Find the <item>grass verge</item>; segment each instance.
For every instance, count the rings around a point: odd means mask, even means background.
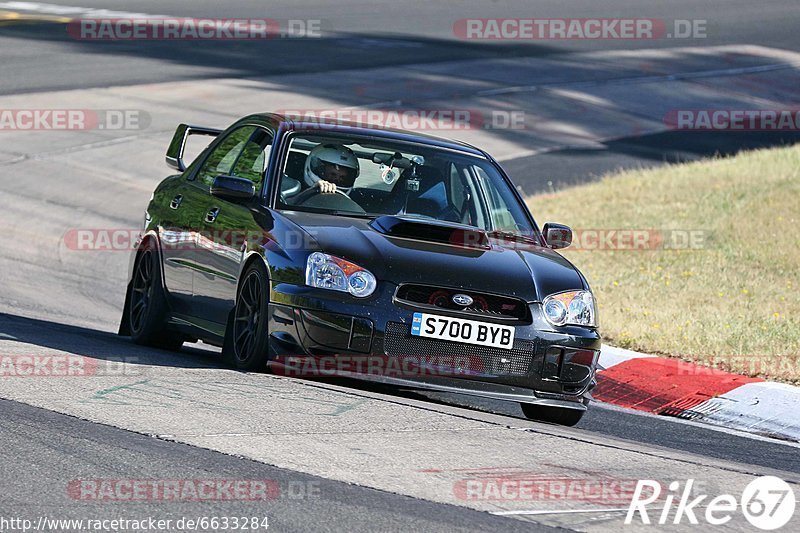
[[[549,220],[572,226],[576,244],[562,253],[585,273],[599,302],[602,335],[609,344],[645,352],[667,355],[748,375],[800,384],[800,164],[800,146],[746,152],[732,157],[609,175],[598,182],[528,199],[528,204],[540,225]]]

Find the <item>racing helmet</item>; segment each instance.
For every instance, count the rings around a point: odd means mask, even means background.
[[[311,150],[306,160],[304,170],[304,180],[308,186],[312,186],[325,177],[325,165],[334,165],[348,170],[346,182],[342,187],[352,187],[353,183],[358,176],[360,171],[358,159],[353,151],[344,145],[338,144],[320,144]]]

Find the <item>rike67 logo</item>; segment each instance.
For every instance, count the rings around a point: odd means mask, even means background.
[[[667,493],[662,495],[662,487],[659,482],[652,480],[638,480],[624,523],[630,526],[638,513],[642,524],[656,523],[660,525],[688,523],[695,525],[701,524],[700,519],[704,519],[707,524],[716,526],[723,525],[731,521],[735,513],[741,512],[751,525],[762,530],[774,530],[785,526],[793,516],[796,504],[795,495],[790,485],[781,479],[773,476],[764,476],[751,481],[742,492],[740,500],[731,494],[718,495],[707,501],[710,495],[702,494],[694,497],[693,491],[694,479],[688,479],[682,489],[679,480],[669,484]],[[656,511],[652,521],[649,512]]]

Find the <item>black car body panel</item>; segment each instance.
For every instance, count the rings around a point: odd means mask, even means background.
[[[556,252],[544,247],[515,243],[510,250],[492,239],[490,249],[468,248],[428,241],[423,235],[417,240],[387,236],[371,227],[371,220],[337,217],[321,214],[296,212],[284,214],[293,222],[312,235],[322,251],[346,258],[360,264],[369,264],[374,274],[381,280],[397,283],[413,282],[454,287],[481,289],[489,292],[507,294],[531,302],[540,301],[545,296],[569,288],[588,288],[574,266]],[[423,270],[418,265],[426,265]]]
[[[354,372],[352,364],[338,373],[411,387],[463,393],[584,411],[594,378],[601,337],[594,326],[553,326],[543,316],[542,303],[546,296],[566,291],[590,290],[585,278],[570,262],[548,247],[518,193],[489,154],[468,145],[417,134],[345,124],[325,125],[292,122],[276,114],[246,116],[219,135],[183,173],[166,178],[155,190],[147,210],[142,238],[156,244],[162,269],[163,289],[169,304],[168,326],[178,334],[222,346],[230,334],[231,318],[243,272],[255,261],[264,264],[270,278],[269,321],[271,366],[289,373],[298,370],[298,359],[379,357],[384,362],[393,358],[430,353],[458,358],[469,364],[416,374]],[[386,217],[323,213],[277,208],[291,139],[298,132],[328,133],[425,145],[479,159],[496,168],[528,218],[533,233],[525,240],[511,240],[485,232],[470,242],[444,242],[436,237],[443,231],[472,231],[460,223],[406,218],[401,214]],[[273,138],[268,159],[263,160],[263,181],[259,195],[248,202],[229,201],[212,195],[198,172],[219,146],[247,126]],[[512,349],[490,348],[410,335],[415,311],[513,326],[515,331]],[[306,285],[306,262],[311,252],[325,252],[369,269],[378,281],[376,291],[366,298]],[[498,307],[492,312],[431,305],[424,300],[426,291],[468,295]],[[168,161],[182,158],[183,146],[171,146]],[[119,333],[128,334],[127,307]],[[183,127],[183,139],[193,132],[191,127]],[[202,135],[218,131],[200,128]],[[134,274],[135,254],[129,277]]]

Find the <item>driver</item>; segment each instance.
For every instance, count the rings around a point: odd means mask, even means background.
[[[334,193],[338,190],[347,193],[352,186],[360,171],[358,159],[353,151],[345,146],[338,144],[320,144],[310,151],[305,163],[304,174],[304,189],[317,187],[320,192],[325,194]]]

